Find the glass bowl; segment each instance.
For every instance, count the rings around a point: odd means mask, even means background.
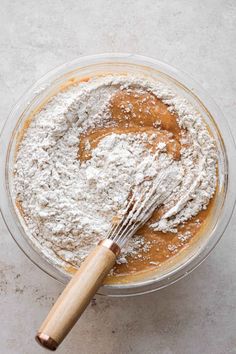
[[[11,185],[17,140],[27,118],[43,101],[57,92],[65,83],[107,73],[130,73],[144,75],[165,83],[180,95],[186,98],[201,114],[216,141],[219,156],[218,161],[218,187],[212,214],[201,236],[187,248],[169,262],[165,262],[163,266],[154,271],[127,278],[127,280],[103,285],[98,293],[110,296],[125,296],[141,294],[157,290],[167,286],[188,274],[202,262],[216,245],[223,233],[231,217],[235,202],[235,188],[233,184],[236,174],[232,166],[235,156],[235,145],[226,121],[220,110],[207,93],[186,74],[160,61],[145,57],[131,54],[105,54],[83,57],[63,65],[48,73],[26,92],[11,112],[1,134],[0,175],[1,210],[3,218],[11,235],[22,250],[38,267],[62,283],[69,281],[70,275],[52,265],[31,242],[24,227],[21,219],[16,210],[11,191]]]

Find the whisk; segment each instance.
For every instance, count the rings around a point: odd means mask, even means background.
[[[125,244],[135,233],[151,216],[156,208],[160,206],[178,184],[180,180],[178,170],[170,165],[164,172],[160,172],[158,176],[153,181],[147,180],[135,186],[122,213],[113,224],[106,236],[105,240],[100,241],[93,251],[87,257],[66,287],[52,308],[39,330],[36,336],[36,340],[43,346],[51,350],[55,350],[65,337],[77,321],[114,265],[119,254],[122,248]]]

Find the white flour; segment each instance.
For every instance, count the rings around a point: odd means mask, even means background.
[[[20,145],[15,164],[14,187],[15,198],[20,201],[25,214],[24,218],[28,234],[31,239],[53,263],[63,266],[67,262],[78,266],[90,250],[100,239],[104,238],[111,224],[112,218],[123,209],[131,188],[135,182],[141,182],[146,177],[157,178],[159,172],[171,167],[176,173],[176,178],[181,178],[181,182],[177,187],[165,182],[163,186],[169,194],[164,203],[166,212],[160,220],[156,220],[152,226],[155,230],[176,232],[179,224],[189,219],[207,206],[216,188],[216,174],[217,154],[215,145],[207,129],[200,116],[190,104],[160,83],[133,76],[106,76],[82,83],[56,95],[33,119]],[[170,110],[178,114],[180,127],[186,130],[182,143],[189,146],[181,148],[181,159],[175,162],[165,151],[165,144],[159,144],[159,157],[151,168],[145,170],[144,165],[152,158],[152,154],[144,143],[151,139],[147,134],[112,134],[102,139],[92,153],[91,159],[82,163],[77,159],[80,134],[90,128],[113,125],[110,120],[109,102],[113,94],[119,90],[130,87],[151,92],[168,105]],[[143,246],[143,242],[134,238],[127,247],[126,253],[135,254],[139,245]]]

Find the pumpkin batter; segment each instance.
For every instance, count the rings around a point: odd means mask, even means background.
[[[183,141],[186,131],[178,125],[178,116],[169,110],[167,105],[165,104],[151,92],[140,90],[133,88],[129,88],[116,91],[112,97],[109,106],[111,116],[110,120],[105,122],[102,126],[88,129],[81,133],[78,145],[78,153],[77,157],[82,163],[92,158],[92,152],[97,146],[102,139],[111,134],[135,134],[145,133],[152,138],[146,143],[151,152],[155,152],[158,144],[163,143],[166,147],[166,152],[175,160],[180,160],[181,156],[181,148],[186,147],[188,143]],[[201,210],[198,214],[187,221],[177,226],[177,232],[167,232],[155,231],[151,225],[159,219],[166,211],[164,207],[161,207],[153,213],[152,217],[142,228],[138,230],[137,235],[143,236],[144,246],[137,250],[136,254],[128,255],[125,261],[120,260],[120,264],[116,264],[107,282],[115,283],[118,276],[121,280],[125,276],[134,275],[155,269],[177,255],[191,243],[197,236],[201,235],[203,228],[209,218],[214,201],[214,196],[205,210]],[[20,144],[31,123],[31,120],[38,112],[33,112],[31,117],[27,120],[23,129],[18,138]],[[65,270],[72,273],[76,271],[75,265],[68,261]],[[26,217],[20,200],[16,199],[16,205],[22,216]],[[70,85],[77,84],[76,81],[68,83],[65,87],[61,87],[61,92],[70,88]],[[90,79],[82,80],[86,82]]]

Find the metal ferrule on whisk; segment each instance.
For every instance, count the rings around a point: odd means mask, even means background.
[[[98,245],[101,245],[107,248],[112,251],[115,255],[117,258],[121,251],[121,250],[118,244],[116,243],[111,239],[105,239],[100,241],[99,241]]]

